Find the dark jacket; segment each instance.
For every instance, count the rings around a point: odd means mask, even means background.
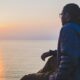
[[[58,45],[58,62],[59,66],[56,78],[56,80],[80,80],[80,25],[75,23],[70,22],[72,23],[67,23],[67,24],[63,26],[60,32],[59,40]]]

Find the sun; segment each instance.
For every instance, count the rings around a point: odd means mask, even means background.
[[[9,26],[9,24],[7,23],[0,23],[0,28],[4,28]]]

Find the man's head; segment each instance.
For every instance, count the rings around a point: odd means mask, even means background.
[[[80,9],[78,5],[73,3],[72,3],[65,5],[63,9],[61,14],[62,16],[61,15],[62,25],[63,25],[69,22],[76,22],[80,19],[78,19],[80,16]]]

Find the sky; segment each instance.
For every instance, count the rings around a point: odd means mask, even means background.
[[[80,0],[0,0],[0,38],[1,40],[6,39],[4,40],[9,39],[24,39],[22,40],[27,39],[43,39],[41,40],[46,39],[58,39],[60,28],[62,27],[61,22],[59,15],[59,13],[61,13],[63,6],[67,4],[68,3],[77,3],[80,7]]]

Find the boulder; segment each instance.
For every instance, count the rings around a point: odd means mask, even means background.
[[[29,74],[22,77],[21,80],[49,80],[49,75],[55,73],[57,69],[57,56],[51,56],[48,60],[43,68],[36,73]]]

